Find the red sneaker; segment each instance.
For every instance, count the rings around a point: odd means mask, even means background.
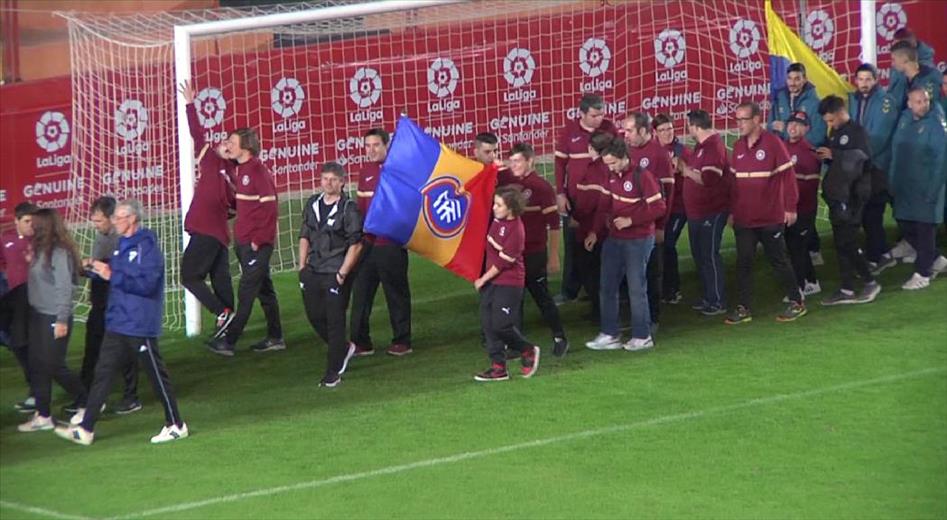
[[[393,344],[389,346],[386,352],[389,355],[399,357],[407,355],[412,353],[413,351],[410,345],[400,344]]]
[[[373,346],[364,346],[360,345],[350,342],[350,345],[354,345],[355,347],[354,357],[361,357],[370,356],[375,353]]]
[[[474,376],[474,380],[481,382],[504,381],[509,379],[509,375],[505,366],[501,364],[494,363],[491,368]]]
[[[522,366],[521,371],[522,378],[529,378],[536,374],[539,367],[540,355],[540,349],[536,346],[531,347],[531,348],[524,350],[521,359]]]

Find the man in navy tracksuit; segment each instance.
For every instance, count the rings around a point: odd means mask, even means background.
[[[70,419],[70,426],[56,428],[57,435],[79,444],[88,445],[93,442],[94,428],[101,406],[109,394],[113,377],[137,355],[152,382],[155,393],[165,412],[165,425],[157,435],[151,438],[151,443],[160,443],[188,437],[188,429],[180,415],[167,371],[158,349],[157,339],[161,332],[164,298],[164,260],[155,235],[151,230],[140,227],[142,211],[140,203],[135,200],[125,200],[116,207],[112,219],[120,238],[110,263],[93,261],[93,270],[100,278],[110,281],[105,333],[87,406]]]

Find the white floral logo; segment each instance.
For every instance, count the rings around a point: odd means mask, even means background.
[[[353,75],[349,82],[349,98],[360,108],[367,108],[377,103],[380,98],[382,91],[382,80],[378,71],[372,68],[366,67],[360,67]]]
[[[535,62],[529,50],[524,48],[512,48],[503,61],[504,78],[511,87],[518,88],[530,83],[532,79],[536,66]]]
[[[459,71],[453,62],[448,58],[437,58],[432,62],[427,71],[428,85],[429,91],[437,97],[442,98],[449,96],[455,91],[460,76]]]
[[[271,95],[272,107],[275,112],[284,118],[288,118],[298,114],[302,108],[303,102],[306,97],[303,89],[298,80],[291,77],[284,77],[279,80],[271,91]]]
[[[226,102],[222,93],[218,88],[208,87],[201,90],[195,99],[195,106],[201,126],[207,130],[221,124],[226,110]]]
[[[834,23],[827,12],[821,9],[817,9],[810,12],[805,21],[803,29],[803,37],[807,44],[814,50],[820,50],[828,46],[832,39],[835,30]]]
[[[36,143],[44,150],[50,153],[56,152],[64,148],[69,139],[70,129],[69,123],[65,116],[62,112],[54,111],[45,111],[35,125]]]
[[[149,117],[148,112],[141,101],[134,99],[128,99],[123,101],[115,112],[114,116],[116,127],[116,131],[119,136],[127,140],[133,140],[139,138],[144,132],[147,127]]]
[[[758,150],[755,155],[756,159],[760,161],[764,160],[766,156],[766,154],[764,150]]]
[[[876,15],[876,26],[878,35],[887,40],[893,40],[895,32],[907,25],[907,15],[900,4],[894,3],[885,3],[879,10]]]
[[[741,18],[732,26],[729,33],[730,49],[735,56],[740,59],[746,59],[757,53],[761,36],[760,30],[755,22]]]
[[[655,55],[657,62],[667,68],[671,68],[681,64],[684,60],[686,52],[686,44],[685,39],[681,31],[674,29],[664,29],[654,41]]]
[[[588,38],[582,45],[579,50],[579,65],[583,73],[590,77],[596,77],[602,75],[607,71],[612,55],[611,51],[604,39],[597,38]]]

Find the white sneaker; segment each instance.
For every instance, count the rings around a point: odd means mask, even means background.
[[[813,266],[820,266],[824,265],[824,259],[820,252],[816,251],[817,252],[810,252],[810,258]]]
[[[77,426],[83,422],[86,409],[84,408],[79,408],[75,414],[71,417],[69,421],[70,425]]]
[[[916,252],[912,246],[905,240],[901,240],[888,252],[894,259],[901,259],[906,263],[913,263],[913,257],[916,257]],[[908,257],[912,257],[911,262],[906,261]]]
[[[934,261],[932,265],[932,279],[936,278],[938,274],[943,273],[947,274],[947,257],[940,255]]]
[[[806,281],[802,292],[804,296],[808,296],[816,294],[821,293],[821,287],[819,281],[811,282]]]
[[[87,446],[92,444],[94,440],[94,433],[86,430],[80,426],[70,426],[66,427],[62,426],[57,426],[54,431],[59,437],[81,445]]]
[[[55,426],[52,417],[42,417],[38,412],[34,412],[29,421],[18,425],[17,430],[20,432],[31,432],[52,430]]]
[[[651,336],[645,338],[632,338],[627,342],[623,346],[624,350],[629,351],[637,351],[646,350],[654,347],[654,342]]]
[[[168,426],[164,426],[159,433],[151,438],[151,443],[155,444],[168,442],[185,438],[189,435],[188,429],[186,424],[182,424],[180,428],[176,425]]]
[[[593,350],[616,350],[622,348],[620,338],[603,333],[599,333],[596,338],[586,343],[586,347]]]
[[[918,290],[926,288],[930,285],[931,278],[923,276],[915,272],[909,280],[902,285],[902,289],[907,290]]]
[[[350,361],[355,355],[356,349],[356,345],[350,341],[348,344],[346,355],[343,361],[343,363],[338,373],[340,375],[344,374]]]

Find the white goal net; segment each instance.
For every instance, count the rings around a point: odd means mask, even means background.
[[[763,0],[531,1],[502,0],[434,5],[416,1],[414,9],[269,27],[253,27],[252,21],[280,13],[302,13],[350,2],[296,3],[245,9],[223,9],[116,17],[63,13],[69,20],[73,73],[75,135],[73,145],[74,200],[80,201],[67,215],[72,224],[85,221],[90,200],[104,194],[139,197],[150,212],[146,224],[157,232],[167,258],[167,328],[184,327],[184,306],[178,266],[182,248],[181,203],[175,74],[174,27],[223,20],[248,20],[241,30],[197,36],[190,40],[190,74],[198,91],[198,112],[208,140],[215,143],[236,127],[258,128],[263,144],[262,158],[274,175],[280,196],[279,239],[272,263],[277,271],[291,268],[296,260],[295,236],[304,199],[319,187],[318,167],[326,161],[339,161],[354,175],[363,159],[362,136],[372,126],[390,130],[402,111],[416,119],[427,131],[462,152],[469,151],[475,134],[488,130],[500,135],[502,151],[518,140],[531,142],[543,156],[551,155],[558,129],[576,114],[578,99],[584,93],[602,94],[610,117],[632,110],[669,113],[679,123],[689,109],[703,108],[715,115],[717,128],[728,128],[734,105],[747,98],[767,104],[770,91]],[[776,10],[808,43],[842,74],[852,73],[860,61],[858,2],[809,1],[775,1]],[[91,233],[79,229],[80,244],[89,249]]]

